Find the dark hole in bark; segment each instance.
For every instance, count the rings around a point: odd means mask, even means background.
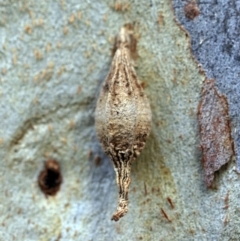
[[[60,188],[62,181],[62,177],[60,168],[59,163],[55,160],[49,160],[45,162],[44,168],[41,172],[38,178],[38,183],[41,190],[45,195],[56,195],[56,194],[60,189]]]

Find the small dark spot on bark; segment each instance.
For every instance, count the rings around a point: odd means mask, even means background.
[[[192,229],[190,229],[189,232],[192,236],[193,235],[195,234],[195,231]]]
[[[196,0],[192,0],[192,1],[186,3],[184,7],[184,11],[185,15],[188,19],[192,20],[200,14],[200,11],[196,2],[194,1]]]
[[[107,82],[103,87],[103,88],[105,92],[109,91],[109,84]]]
[[[232,55],[232,51],[234,46],[233,47],[233,43],[229,43],[229,42],[223,45],[223,52],[226,52],[230,57]]]
[[[102,164],[102,160],[100,156],[96,155],[98,156],[95,156],[95,160],[94,158],[95,164],[96,166],[100,166]]]
[[[44,167],[44,168],[39,175],[38,179],[38,183],[41,190],[45,195],[55,195],[60,189],[60,188],[62,181],[62,177],[60,168],[59,163],[55,160],[51,160],[46,161]]]
[[[147,86],[147,83],[145,82],[141,82],[141,86],[144,90]]]
[[[240,55],[235,55],[234,59],[237,61],[240,61]]]

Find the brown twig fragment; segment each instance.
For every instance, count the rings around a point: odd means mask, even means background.
[[[172,222],[169,218],[167,214],[164,210],[165,209],[161,208],[161,211],[164,217],[170,222]]]
[[[167,197],[167,201],[168,201],[172,209],[174,209],[174,205],[170,197]]]
[[[128,24],[121,28],[119,35],[117,36],[113,51],[114,55],[111,67],[108,75],[105,81],[96,106],[95,117],[96,132],[104,150],[108,154],[112,160],[116,174],[116,180],[119,187],[119,198],[117,210],[112,216],[112,220],[117,221],[127,213],[128,209],[128,196],[130,181],[130,171],[132,163],[144,148],[146,140],[149,134],[151,126],[151,112],[149,102],[138,80],[134,67],[133,59],[136,54],[136,40],[133,33],[133,26]]]
[[[226,197],[225,195],[224,202],[225,204],[224,209],[228,209],[229,205],[229,192],[227,192]]]
[[[147,186],[145,182],[144,183],[144,193],[146,197],[148,195]]]
[[[203,84],[202,97],[198,109],[198,119],[200,128],[201,146],[202,151],[203,155],[203,163],[205,174],[205,182],[207,187],[211,187],[213,183],[214,177],[214,173],[220,169],[224,165],[229,161],[234,154],[234,145],[231,136],[231,131],[230,122],[228,114],[228,105],[227,98],[223,95],[219,94],[215,86],[215,81],[206,79]]]

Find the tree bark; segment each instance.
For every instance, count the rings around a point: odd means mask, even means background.
[[[140,240],[239,240],[239,181],[234,162],[230,162],[228,166],[215,175],[216,190],[206,189],[199,145],[199,130],[197,120],[197,111],[201,93],[202,84],[205,77],[205,66],[201,69],[192,54],[189,36],[175,19],[174,14],[183,17],[178,21],[188,21],[183,15],[184,2],[175,0],[173,9],[171,1],[92,1],[39,1],[29,0],[15,1],[7,0],[0,3],[0,82],[1,112],[0,147],[1,162],[0,177],[1,182],[0,191],[0,240],[7,240]],[[136,23],[139,36],[136,72],[150,101],[153,117],[152,130],[143,152],[131,167],[131,179],[128,213],[118,222],[111,221],[111,217],[116,207],[118,192],[112,163],[102,150],[96,136],[94,125],[94,111],[100,87],[109,70],[114,37],[125,23]],[[47,185],[61,185],[55,196],[45,195],[38,185],[38,179],[43,169],[51,178],[46,180]],[[234,130],[239,134],[239,114],[232,112]],[[233,97],[230,101],[230,108],[237,108],[239,104]],[[52,159],[58,162],[60,168],[48,166]],[[200,5],[200,14],[192,24],[208,14],[201,15],[203,5]],[[226,74],[223,82],[217,82],[221,86],[228,81]],[[233,80],[228,90],[235,88]],[[236,95],[236,92],[228,92],[228,96]],[[233,136],[236,143],[239,137]],[[190,29],[196,27],[190,24]],[[53,176],[59,181],[52,180]],[[206,27],[205,31],[211,31]]]

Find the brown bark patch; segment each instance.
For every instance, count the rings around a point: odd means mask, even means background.
[[[203,157],[203,164],[205,175],[205,182],[208,187],[212,187],[213,182],[214,178],[214,173],[220,169],[224,165],[229,161],[234,154],[234,149],[233,142],[231,136],[231,131],[230,122],[228,114],[228,104],[226,96],[220,94],[217,90],[215,86],[215,81],[206,79],[203,84],[202,97],[198,109],[198,118],[200,129],[200,141]]]
[[[187,18],[191,20],[192,20],[197,17],[200,13],[200,11],[196,2],[194,1],[190,1],[189,3],[188,1],[184,7],[184,13]]]

